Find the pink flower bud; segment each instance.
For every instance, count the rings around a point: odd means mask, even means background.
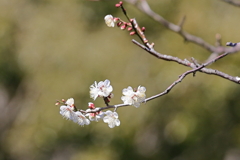
[[[117,25],[119,28],[122,24],[122,22],[118,22]]]
[[[123,3],[124,2],[120,1],[119,4],[122,5]]]
[[[125,30],[126,29],[126,25],[122,25],[120,28],[121,30]]]
[[[117,4],[119,3],[115,4],[115,8],[116,6],[117,8],[121,6],[121,4]]]
[[[131,23],[127,23],[128,26],[132,26],[132,24]]]
[[[114,17],[113,21],[116,22],[120,19],[118,17]]]
[[[94,109],[95,107],[93,103],[89,102],[88,105],[88,106],[90,109]]]
[[[141,29],[144,33],[146,29],[147,28],[143,27]]]
[[[132,29],[132,27],[128,27],[128,29],[126,30],[131,31]]]
[[[133,35],[137,32],[134,31],[129,33],[131,34],[129,35]]]

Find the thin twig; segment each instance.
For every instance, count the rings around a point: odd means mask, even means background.
[[[158,58],[158,59],[162,59],[168,61],[172,61],[185,66],[190,67],[194,69],[196,68],[196,66],[195,64],[185,60],[179,59],[181,58],[171,56],[169,55],[165,55],[158,52],[153,49],[150,50],[145,46],[141,44],[135,40],[132,40],[132,42],[152,55]],[[229,80],[238,84],[239,84],[239,80],[236,79],[238,78],[229,75],[223,72],[216,70],[208,68],[203,68],[198,71],[208,74],[215,75],[216,75],[228,80]],[[206,62],[211,64],[217,60],[218,60],[231,53],[235,53],[233,52],[227,52],[223,54],[208,62]],[[232,47],[235,48],[237,50],[239,50],[240,48],[240,46],[235,46],[237,47]]]

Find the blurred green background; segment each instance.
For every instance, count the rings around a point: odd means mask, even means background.
[[[159,60],[142,50],[131,42],[132,37],[118,28],[108,28],[105,24],[103,19],[105,15],[110,14],[124,18],[120,10],[114,7],[116,0],[89,1],[85,0],[0,0],[0,121],[0,141],[0,159],[7,160],[68,160],[90,160],[94,159],[103,160],[144,159],[181,160],[240,160],[240,90],[239,85],[215,76],[197,73],[196,77],[188,76],[168,94],[142,105],[140,108],[128,107],[118,109],[121,125],[111,130],[104,122],[92,122],[91,125],[82,127],[70,121],[64,120],[59,113],[59,107],[55,107],[56,100],[73,97],[78,108],[87,109],[88,102],[94,101],[89,96],[89,86],[95,81],[110,80],[113,87],[115,96],[110,104],[119,104],[122,90],[128,86],[136,87],[141,84],[147,88],[147,97],[154,95],[163,91],[184,72],[190,69],[174,63]],[[239,42],[239,20],[240,8],[235,7],[218,0],[204,0],[198,1],[178,0],[148,0],[152,9],[176,25],[185,14],[187,18],[183,29],[200,37],[214,45],[216,32],[221,34],[223,43],[230,41]],[[141,26],[146,26],[146,34],[150,42],[154,42],[156,50],[162,53],[177,56],[182,59],[193,57],[201,62],[207,59],[210,53],[195,44],[185,43],[179,35],[168,30],[142,13],[132,5],[125,3],[126,8],[130,16],[136,18]],[[209,66],[235,76],[240,76],[240,61],[239,54],[233,54]],[[103,107],[104,103],[100,98],[94,102],[97,107]]]

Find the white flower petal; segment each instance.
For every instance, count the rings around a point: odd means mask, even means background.
[[[71,120],[75,122],[77,121],[77,116],[73,110],[71,109],[74,107],[66,106],[61,106],[60,109],[60,114],[65,118]]]
[[[104,17],[105,23],[106,23],[108,27],[114,27],[115,26],[114,19],[112,15],[107,15]]]
[[[115,128],[113,127],[118,126],[120,125],[120,120],[118,118],[118,114],[115,112],[113,112],[109,110],[105,112],[106,115],[103,119],[104,122],[107,123],[109,124],[107,125],[111,128]]]
[[[78,123],[78,124],[83,126],[84,125],[89,125],[90,123],[90,122],[81,112],[77,111],[76,114],[78,118],[76,123]]]
[[[118,126],[120,125],[120,120],[118,119],[115,120],[115,125]]]
[[[73,98],[69,98],[66,102],[65,104],[69,105],[70,106],[74,105],[74,99]]]
[[[95,86],[93,85],[90,86],[90,97],[94,99],[94,100],[98,97],[108,97],[111,93],[113,91],[113,87],[110,85],[110,81],[108,80],[103,81],[105,82],[101,81],[97,84],[95,80]]]

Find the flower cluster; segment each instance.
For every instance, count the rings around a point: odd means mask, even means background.
[[[85,125],[89,125],[90,123],[90,122],[81,112],[77,111],[75,111],[76,109],[74,105],[74,100],[75,99],[72,98],[68,99],[65,103],[65,105],[62,105],[60,108],[60,114],[65,118],[71,120],[76,123],[77,123],[82,126]]]
[[[84,110],[78,110],[74,104],[74,100],[75,99],[71,98],[66,101],[64,99],[61,101],[57,101],[56,106],[61,104],[60,109],[60,113],[63,117],[76,123],[82,126],[89,125],[91,121],[99,122],[101,120],[106,123],[107,123],[110,128],[113,128],[120,125],[120,121],[118,118],[118,114],[116,111],[118,107],[123,106],[131,105],[137,108],[139,107],[141,103],[145,102],[145,96],[146,88],[140,85],[136,90],[129,86],[129,87],[122,90],[123,95],[121,98],[123,104],[109,106],[110,98],[113,98],[113,88],[110,84],[110,82],[107,78],[105,81],[101,81],[97,83],[96,80],[90,87],[90,97],[95,101],[98,97],[102,97],[106,106],[101,108],[95,107],[94,103],[90,102],[88,104],[88,109]],[[106,15],[104,18],[105,22],[108,27],[114,27],[116,24],[122,30],[128,29],[126,30],[130,32],[130,35],[138,34],[142,38],[143,42],[147,44],[148,42],[143,33],[146,29],[144,27],[140,29],[135,19],[129,19],[126,11],[123,6],[123,2],[121,1],[114,6],[120,8],[121,8],[128,20],[128,22],[126,22],[117,17],[113,17],[112,15]],[[114,111],[108,110],[106,112],[102,111],[110,108],[114,108]]]
[[[121,97],[121,98],[125,105],[126,104],[127,104],[135,106],[137,108],[139,107],[142,102],[144,102],[146,96],[145,94],[146,88],[141,86],[140,85],[136,91],[134,91],[130,86],[127,88],[123,89],[123,91],[122,92],[124,96]]]
[[[110,84],[110,80],[104,80],[106,81],[101,81],[98,83],[95,81],[90,87],[90,97],[96,100],[97,97],[104,97],[105,104],[107,105],[106,107],[102,108],[95,107],[94,103],[90,102],[88,104],[88,109],[84,110],[78,110],[74,104],[74,100],[75,99],[71,98],[66,101],[63,98],[61,101],[57,101],[56,105],[60,105],[61,103],[60,109],[60,113],[63,117],[76,123],[82,126],[87,125],[89,125],[91,121],[95,121],[97,122],[101,120],[103,120],[103,122],[107,123],[110,128],[113,128],[120,125],[120,121],[118,118],[118,114],[116,111],[117,107],[115,106],[109,106],[107,103],[111,101],[108,99],[113,97],[112,90],[113,92],[113,88]],[[146,88],[141,86],[138,87],[137,90],[133,90],[132,87],[128,86],[130,87],[123,89],[122,93],[123,95],[121,98],[124,104],[131,105],[136,106],[134,107],[139,107],[142,102],[144,102],[146,96],[145,94]],[[115,108],[115,110],[113,111],[107,110],[106,112],[102,111],[109,108]],[[107,102],[106,104],[106,100],[107,98]]]
[[[130,35],[134,35],[135,33],[135,31],[133,31],[133,28],[131,23],[130,22],[126,22],[117,17],[113,17],[113,16],[109,14],[110,15],[106,15],[104,18],[105,22],[108,27],[114,27],[116,22],[116,26],[120,28],[122,30],[128,29],[126,30],[131,31],[133,32],[130,32]]]

